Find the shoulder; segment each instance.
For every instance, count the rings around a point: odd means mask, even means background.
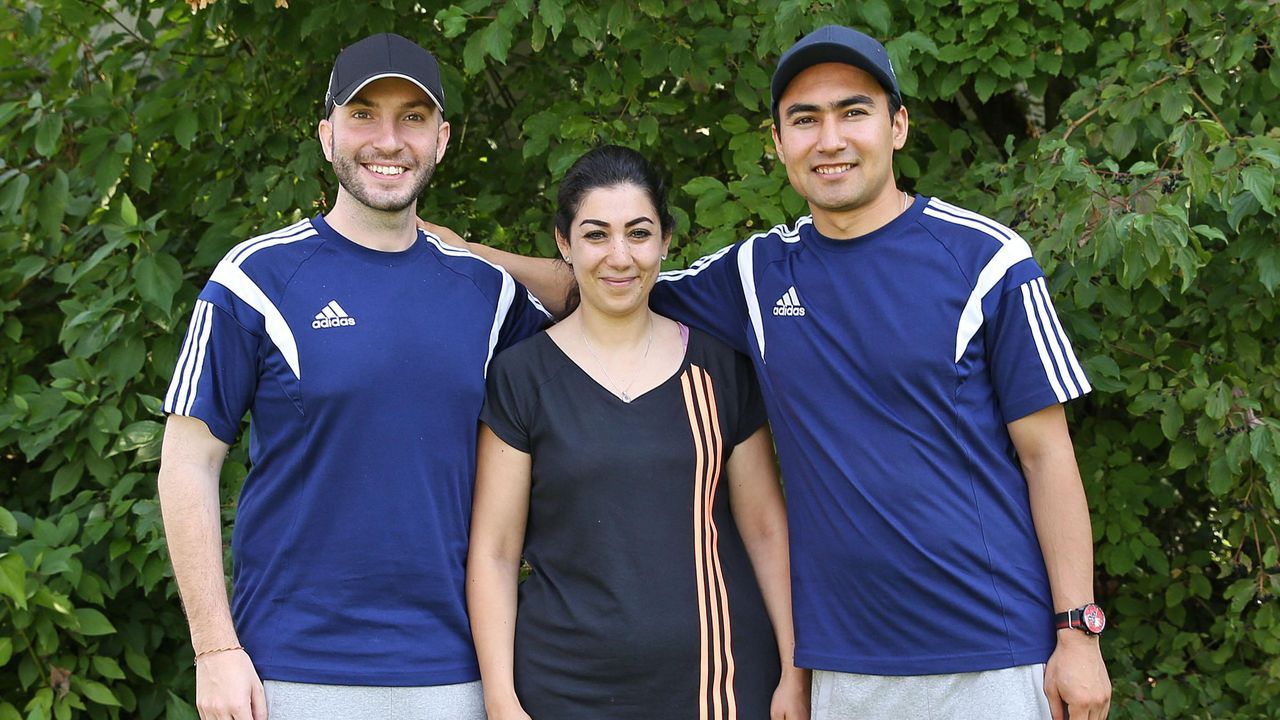
[[[455,272],[466,275],[487,286],[500,287],[514,282],[513,278],[505,269],[478,256],[465,249],[443,242],[437,235],[421,230],[419,237],[427,244],[427,251],[442,265]]]
[[[971,281],[982,284],[979,278],[983,275],[996,275],[1001,277],[1011,268],[1034,258],[1030,246],[1017,232],[1003,224],[979,213],[952,204],[937,198],[928,198],[919,218],[920,223],[938,243],[948,251]]]
[[[491,364],[492,374],[508,377],[518,377],[523,382],[539,382],[546,376],[554,374],[562,363],[562,357],[554,346],[554,342],[545,330],[543,330],[514,344],[496,355]]]
[[[280,229],[253,237],[234,246],[216,266],[209,282],[225,288],[245,302],[257,307],[260,297],[275,297],[281,292],[295,272],[325,241],[309,218]]]
[[[687,354],[689,363],[702,366],[709,369],[718,368],[722,371],[740,372],[740,367],[751,364],[748,358],[717,338],[696,328],[689,327],[689,341]]]
[[[1030,256],[1030,246],[1018,233],[1005,225],[982,214],[957,206],[937,198],[928,198],[919,221],[939,241],[951,246],[966,245],[984,249],[992,254],[1008,247]]]
[[[226,253],[220,263],[243,268],[256,268],[266,265],[286,263],[305,256],[314,250],[322,241],[320,234],[310,219],[305,219],[291,225],[253,237],[238,244]]]

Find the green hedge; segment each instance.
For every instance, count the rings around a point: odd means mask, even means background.
[[[887,40],[907,98],[912,134],[896,165],[904,187],[978,209],[1014,227],[1032,243],[1097,390],[1069,408],[1097,538],[1098,595],[1114,619],[1103,646],[1115,681],[1114,718],[1251,718],[1276,714],[1280,681],[1280,507],[1279,241],[1275,176],[1280,168],[1280,11],[1269,0],[684,0],[537,0],[398,3],[220,0],[196,12],[179,1],[45,0],[0,8],[0,538],[0,718],[194,717],[192,657],[164,546],[153,484],[162,423],[159,407],[195,294],[222,253],[239,240],[321,210],[335,188],[314,138],[330,62],[340,47],[370,32],[393,30],[422,39],[442,60],[454,131],[451,151],[421,205],[425,216],[507,248],[547,253],[553,185],[574,157],[600,140],[632,144],[658,160],[672,178],[679,227],[672,266],[803,211],[771,151],[766,87],[777,54],[803,32],[825,22],[851,23]],[[226,468],[226,515],[229,521],[246,454],[237,447]]]

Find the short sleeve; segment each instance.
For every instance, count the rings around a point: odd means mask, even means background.
[[[763,397],[753,365],[747,357],[734,351],[733,356],[735,372],[735,389],[737,396],[736,410],[738,419],[734,425],[735,432],[733,438],[735,446],[747,439],[764,425],[767,419]]]
[[[1044,276],[1029,260],[1027,265],[1036,271],[1032,277],[1015,277],[1013,281],[998,287],[987,314],[990,321],[985,324],[986,340],[992,381],[1004,421],[1008,423],[1054,404],[1064,403],[1087,393],[1092,389],[1049,297]]]
[[[549,326],[551,322],[551,316],[536,299],[520,283],[514,281],[514,294],[499,334],[497,350],[501,351],[533,335]]]
[[[513,448],[529,454],[531,446],[529,428],[536,390],[534,383],[516,376],[528,369],[517,357],[523,355],[519,349],[499,355],[492,365],[487,380],[485,400],[480,415],[480,421],[490,428],[499,438]]]
[[[743,288],[737,260],[742,244],[735,244],[695,261],[688,269],[661,273],[651,293],[650,305],[656,312],[706,332],[742,353],[750,353]]]
[[[239,324],[229,312],[209,300],[207,290],[196,303],[163,406],[166,413],[197,418],[205,422],[214,436],[229,445],[234,443],[238,434],[241,420],[249,410],[258,374],[259,337]]]

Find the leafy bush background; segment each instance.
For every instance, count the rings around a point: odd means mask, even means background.
[[[1279,421],[1277,175],[1280,164],[1279,6],[1266,0],[839,0],[601,0],[538,0],[399,3],[222,0],[196,12],[176,0],[48,0],[0,7],[0,532],[0,718],[193,717],[191,654],[165,551],[153,485],[162,419],[158,410],[194,296],[219,256],[238,240],[319,211],[334,188],[313,135],[332,57],[342,46],[370,32],[393,30],[422,39],[441,58],[454,130],[451,152],[421,204],[425,216],[505,247],[547,253],[553,185],[573,158],[596,141],[638,146],[667,168],[680,221],[675,266],[752,231],[796,216],[803,209],[770,152],[766,87],[780,49],[825,21],[857,25],[889,41],[911,112],[912,135],[897,164],[904,187],[970,206],[1016,227],[1034,246],[1098,391],[1070,408],[1097,539],[1098,595],[1114,619],[1103,645],[1115,680],[1115,717],[1253,718],[1277,714],[1280,669]],[[245,457],[240,447],[226,465],[226,515],[230,519]]]

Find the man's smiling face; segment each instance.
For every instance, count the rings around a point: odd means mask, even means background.
[[[436,164],[443,156],[449,136],[449,124],[441,120],[438,108],[417,85],[399,78],[383,78],[369,84],[343,106],[335,107],[331,116],[320,123],[320,138],[326,157],[331,163],[342,189],[360,203],[374,210],[397,212],[413,206],[432,176]]]
[[[791,185],[807,200],[813,215],[831,217],[860,209],[887,193],[895,192],[892,173],[893,152],[903,146],[907,132],[906,111],[901,109],[891,117],[885,89],[869,74],[846,63],[823,63],[808,68],[794,77],[778,102],[779,122],[774,128],[775,147],[786,167]]]

